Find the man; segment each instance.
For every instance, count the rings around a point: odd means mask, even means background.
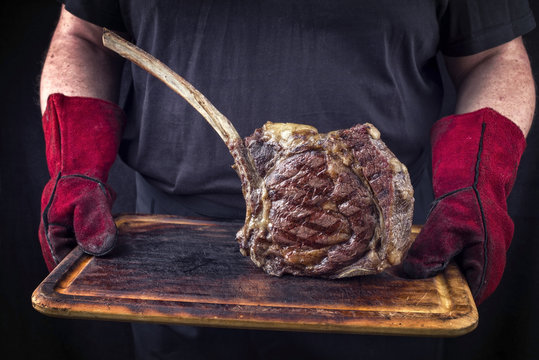
[[[427,171],[431,140],[435,203],[424,228],[405,261],[405,270],[412,276],[429,276],[444,268],[451,259],[457,259],[479,304],[493,292],[500,281],[513,229],[504,204],[512,186],[534,113],[535,91],[528,58],[520,36],[534,27],[534,21],[526,1],[430,1],[397,2],[386,0],[339,3],[299,1],[156,2],[66,2],[50,46],[41,80],[41,102],[51,180],[44,191],[42,202],[43,216],[39,237],[49,270],[77,243],[86,251],[100,256],[114,247],[115,229],[109,212],[114,197],[106,185],[107,174],[119,147],[122,158],[137,172],[137,211],[243,219],[243,199],[236,174],[230,169],[231,159],[219,139],[188,105],[149,75],[107,51],[101,44],[102,25],[117,31],[164,62],[195,85],[233,122],[243,137],[267,121],[310,123],[322,132],[349,127],[360,122],[372,122],[381,131],[384,141],[409,168],[416,193],[415,223],[424,223],[431,185]],[[454,114],[439,121],[443,92],[438,57],[441,50],[448,72],[458,92]]]

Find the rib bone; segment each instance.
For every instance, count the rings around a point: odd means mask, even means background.
[[[163,63],[148,53],[109,30],[104,27],[102,39],[104,46],[115,52],[139,66],[160,80],[182,97],[199,112],[219,135],[227,146],[235,161],[235,166],[246,168],[241,173],[250,178],[246,179],[249,185],[255,188],[262,182],[255,169],[253,160],[249,153],[246,149],[240,136],[235,128],[229,120],[201,93],[191,84]]]

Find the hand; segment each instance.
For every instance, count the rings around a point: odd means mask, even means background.
[[[515,124],[492,109],[483,109],[472,113],[447,117],[438,121],[434,126],[431,133],[433,157],[433,186],[436,199],[424,227],[416,239],[404,261],[404,271],[412,277],[426,277],[431,276],[444,269],[452,259],[456,261],[465,275],[475,300],[479,304],[492,294],[500,282],[505,265],[505,255],[512,239],[514,226],[507,212],[506,200],[514,183],[519,162],[525,147],[525,137]]]
[[[48,97],[47,105],[43,118],[47,162],[51,178],[43,192],[41,204],[42,213],[39,231],[39,238],[43,255],[49,272],[78,244],[86,252],[93,255],[102,255],[110,251],[116,242],[117,232],[111,211],[115,196],[113,192],[106,184],[109,170],[115,160],[119,144],[124,117],[123,111],[114,104],[99,99],[76,97],[69,97],[59,94],[54,94]]]

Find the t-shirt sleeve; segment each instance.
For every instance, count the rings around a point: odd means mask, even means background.
[[[112,30],[119,31],[125,31],[126,29],[122,17],[118,1],[112,0],[61,0],[65,5],[66,10],[75,16],[99,26],[106,27]]]
[[[527,0],[448,0],[447,5],[440,19],[440,49],[443,54],[450,56],[465,56],[475,54],[502,44],[527,33],[535,27],[535,20]]]

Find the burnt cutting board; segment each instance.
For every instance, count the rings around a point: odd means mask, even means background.
[[[442,336],[457,336],[471,331],[477,326],[478,313],[468,287],[457,267],[451,264],[444,273],[428,279],[410,280],[389,273],[338,280],[285,276],[280,278],[267,275],[239,252],[234,233],[243,225],[239,223],[207,221],[166,216],[123,215],[116,218],[119,231],[119,243],[113,252],[104,257],[89,256],[76,247],[33,292],[32,301],[34,308],[46,315],[73,318],[151,322],[208,326],[305,331]],[[416,235],[420,228],[414,226],[412,236]]]

